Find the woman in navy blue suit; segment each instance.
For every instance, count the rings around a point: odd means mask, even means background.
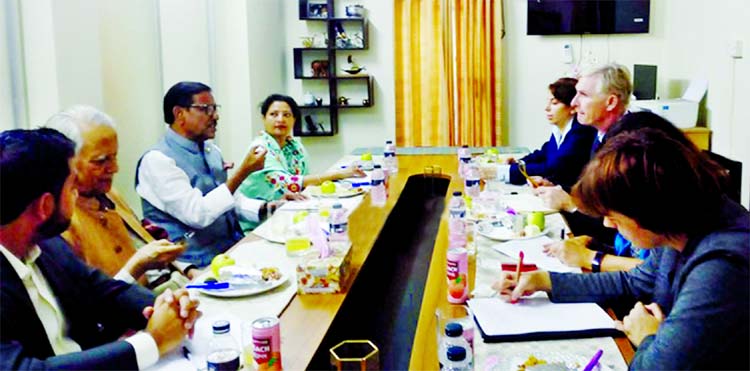
[[[529,176],[538,176],[547,180],[552,183],[561,185],[567,191],[576,182],[583,168],[589,160],[591,146],[597,131],[592,127],[579,124],[576,119],[575,110],[570,104],[576,93],[575,87],[577,80],[573,78],[561,78],[548,86],[550,94],[545,110],[546,116],[552,127],[552,133],[549,140],[539,149],[522,158],[526,165],[526,171]],[[518,165],[513,159],[510,165],[499,165],[497,177],[513,184],[525,184],[526,180],[519,170]]]

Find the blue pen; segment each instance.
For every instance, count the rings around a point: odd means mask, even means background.
[[[200,289],[213,290],[224,289],[228,289],[230,286],[229,282],[216,282],[210,281],[212,282],[207,282],[200,284],[192,284],[186,285],[186,288],[191,289],[189,288]]]
[[[598,364],[601,357],[603,353],[603,349],[599,349],[591,359],[587,365],[583,368],[583,371],[592,371],[594,367]]]

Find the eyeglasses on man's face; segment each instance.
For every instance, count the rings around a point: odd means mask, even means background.
[[[192,104],[188,107],[193,108],[203,111],[206,115],[211,116],[215,114],[218,110],[221,106],[222,105],[212,104]]]

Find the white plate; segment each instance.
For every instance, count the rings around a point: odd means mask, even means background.
[[[476,227],[477,233],[485,237],[495,240],[503,241],[516,240],[522,240],[531,239],[545,235],[549,232],[549,227],[546,227],[540,234],[532,236],[515,236],[512,230],[502,226],[500,221],[483,221],[478,223]]]
[[[196,289],[201,293],[209,296],[230,298],[248,296],[258,294],[275,289],[287,281],[288,276],[281,271],[281,277],[277,280],[273,280],[265,282],[264,283],[252,286],[244,286],[241,288],[234,289],[232,288],[216,290]],[[198,277],[196,282],[200,283],[204,282],[206,278],[213,277],[212,272],[206,272]]]
[[[512,357],[506,358],[506,362],[500,361],[499,367],[494,369],[513,371],[519,370],[519,366],[527,361],[528,357],[532,355],[538,359],[546,361],[546,365],[529,366],[525,369],[529,371],[540,370],[550,371],[557,370],[582,370],[588,363],[590,358],[582,355],[569,353],[561,353],[554,352],[550,353],[534,353],[524,357]],[[602,364],[601,359],[598,364],[594,366],[593,371],[607,371],[612,369]]]
[[[364,194],[366,191],[362,187],[352,188],[348,188],[336,183],[336,191],[330,194],[322,193],[320,186],[308,186],[303,193],[308,195],[312,197],[329,198],[345,198],[352,197]]]

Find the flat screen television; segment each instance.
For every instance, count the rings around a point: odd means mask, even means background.
[[[650,0],[528,0],[527,35],[585,34],[645,33],[649,33],[649,14]]]

